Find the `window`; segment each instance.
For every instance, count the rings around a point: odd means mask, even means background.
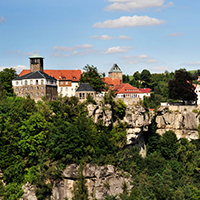
[[[68,91],[68,87],[66,87],[66,91]]]
[[[16,85],[18,85],[18,81],[16,81]]]
[[[51,84],[54,84],[54,81],[51,81]]]
[[[45,81],[41,80],[41,85],[45,84],[43,82]]]
[[[33,96],[33,93],[30,93],[30,96]]]
[[[36,80],[36,85],[38,85],[38,80]]]
[[[31,85],[30,90],[33,90],[33,87]]]
[[[63,77],[63,81],[64,80],[67,78]]]
[[[33,84],[33,80],[30,80],[30,84],[32,85]]]
[[[25,87],[25,91],[26,90],[29,88]]]
[[[23,88],[21,88],[21,91],[23,91]]]
[[[66,80],[66,85],[68,85],[68,82]]]
[[[44,88],[42,85],[41,87],[42,91]]]
[[[36,96],[39,96],[39,93],[37,91]]]
[[[42,91],[41,96],[44,96],[44,93]]]
[[[73,77],[74,81],[76,78],[77,77]]]
[[[73,91],[73,88],[71,88],[71,91]]]
[[[37,86],[36,89],[37,90],[40,88]]]
[[[27,93],[25,93],[25,96],[27,96]]]
[[[63,81],[59,82],[62,84],[60,85],[63,85]]]
[[[61,91],[63,91],[63,88],[61,88]]]
[[[17,86],[16,91],[18,91],[19,90]]]
[[[25,80],[25,85],[27,85],[27,80]]]

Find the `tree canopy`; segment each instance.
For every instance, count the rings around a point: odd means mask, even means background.
[[[184,103],[185,101],[186,100],[191,100],[196,101],[197,97],[194,86],[192,84],[192,78],[190,74],[184,69],[180,69],[176,71],[175,70],[175,74],[173,79],[168,82],[169,96],[172,99],[179,100],[183,100]]]
[[[105,74],[103,73],[98,73],[98,72],[97,68],[92,65],[92,66],[87,65],[83,68],[83,72],[80,79],[80,83],[89,83],[96,92],[100,92],[106,88],[106,86],[104,80]]]
[[[15,69],[11,68],[7,68],[3,69],[0,73],[0,86],[1,84],[0,90],[1,94],[4,90],[8,96],[12,96],[13,92],[12,85],[12,80],[18,76],[18,74],[17,74]]]

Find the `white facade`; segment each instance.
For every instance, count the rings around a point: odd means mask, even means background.
[[[195,90],[195,92],[197,95],[197,103],[199,106],[200,102],[200,85],[198,83]]]
[[[65,97],[70,97],[75,96],[76,89],[77,89],[79,85],[78,82],[66,81],[61,80],[57,80],[57,87],[58,95],[61,95],[62,97],[67,96]]]

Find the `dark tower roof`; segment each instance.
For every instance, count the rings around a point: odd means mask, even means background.
[[[18,77],[12,80],[16,80],[31,79],[41,79],[45,78],[45,79],[57,81],[57,79],[53,78],[55,77],[50,76],[44,72],[38,71],[35,72],[31,72],[25,75]]]
[[[77,92],[84,91],[90,91],[94,92],[95,91],[91,86],[89,83],[81,83],[77,90],[76,89]]]
[[[109,73],[116,72],[118,72],[122,73],[122,72],[118,65],[116,64],[114,64],[110,70]]]

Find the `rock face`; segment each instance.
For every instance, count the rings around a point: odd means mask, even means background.
[[[117,172],[115,167],[111,165],[104,166],[100,166],[89,164],[87,164],[84,169],[83,171],[83,175],[84,175],[87,181],[86,185],[88,189],[89,198],[92,199],[96,198],[96,199],[100,200],[104,198],[107,194],[112,195],[117,195],[123,192],[121,188],[124,181],[127,185],[129,190],[131,189],[130,183],[131,179],[129,175],[127,173],[121,172]],[[55,185],[53,189],[53,192],[51,200],[64,200],[67,196],[68,200],[71,200],[73,196],[72,192],[73,188],[74,185],[78,175],[78,165],[74,164],[72,164],[63,171],[63,180],[56,184]]]
[[[141,151],[140,152],[143,157],[146,156],[146,146],[144,141],[143,132],[148,130],[148,127],[151,122],[151,120],[152,116],[147,114],[147,113],[143,107],[139,105],[128,104],[126,108],[125,115],[123,119],[121,121],[126,123],[127,125],[126,132],[127,130],[127,146],[133,145],[139,147]],[[104,121],[105,126],[109,126],[116,125],[118,124],[117,118],[113,117],[113,113],[109,104],[103,105],[102,102],[98,102],[98,105],[89,104],[88,107],[88,113],[89,111],[88,117],[92,117],[95,123],[96,123],[100,120]]]
[[[167,109],[162,109],[162,108],[158,110],[158,113],[156,118],[157,128],[157,133],[159,133],[161,135],[165,133],[166,131],[170,130],[174,131],[178,139],[183,138],[185,138],[189,140],[189,141],[192,139],[198,139],[199,136],[197,131],[197,127],[199,123],[198,114],[190,111],[183,111],[179,112],[178,110],[176,111],[170,111]]]
[[[31,185],[28,181],[26,184],[22,186],[22,188],[24,191],[23,198],[19,199],[22,200],[37,200],[37,197],[35,195],[35,191],[36,187]]]

